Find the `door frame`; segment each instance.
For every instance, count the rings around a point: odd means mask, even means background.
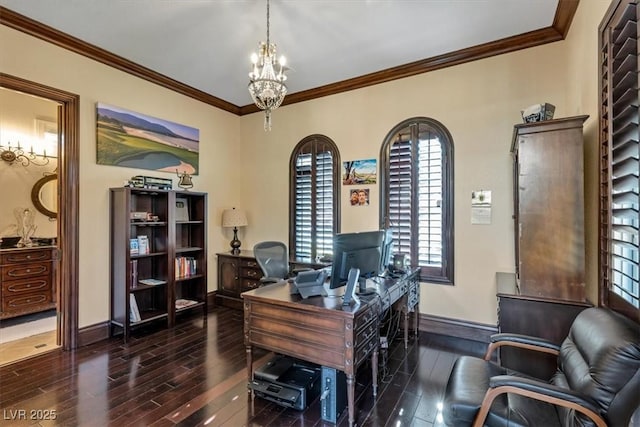
[[[57,299],[57,321],[59,343],[64,350],[76,349],[78,345],[78,322],[79,264],[78,259],[79,237],[78,230],[79,214],[79,95],[78,95],[0,72],[0,87],[6,88],[58,102],[60,104],[58,121],[60,137],[58,155],[58,191],[57,246],[58,250]]]

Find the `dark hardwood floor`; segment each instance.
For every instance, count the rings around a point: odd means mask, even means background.
[[[70,352],[57,351],[0,368],[0,423],[4,426],[42,425],[89,426],[235,426],[333,426],[321,420],[319,399],[315,400],[304,412],[288,409],[258,398],[252,401],[247,392],[242,312],[224,308],[215,308],[204,321],[202,316],[181,319],[177,327],[169,330],[159,327],[135,331],[128,345],[115,338]],[[477,354],[484,350],[475,343],[422,333],[418,340],[412,339],[406,352],[400,340],[393,340],[387,353],[380,356],[387,362],[380,374],[378,397],[374,400],[371,393],[369,369],[364,365],[357,377],[357,424],[364,426],[440,426],[437,406],[453,363],[460,354]],[[257,367],[266,362],[272,354],[256,349],[253,356]],[[345,410],[337,426],[347,426]]]

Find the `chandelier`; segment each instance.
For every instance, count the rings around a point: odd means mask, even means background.
[[[17,146],[12,147],[10,141],[6,146],[0,145],[0,159],[10,164],[17,162],[21,163],[25,167],[31,164],[39,166],[43,166],[48,164],[51,157],[46,155],[46,149],[43,154],[36,154],[33,149],[33,147],[27,152],[25,152],[18,141]]]
[[[252,54],[251,58],[252,64],[252,70],[249,74],[250,81],[248,88],[253,100],[257,107],[265,111],[265,119],[264,126],[265,130],[271,130],[271,112],[281,105],[287,92],[287,88],[284,83],[287,77],[284,73],[285,69],[286,59],[282,56],[276,60],[276,45],[270,42],[269,21],[269,0],[267,0],[267,35],[266,42],[260,42],[257,53]],[[275,68],[278,68],[277,74]]]

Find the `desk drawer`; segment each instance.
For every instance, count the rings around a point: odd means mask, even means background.
[[[26,278],[49,274],[51,270],[51,262],[32,262],[32,263],[13,265],[2,267],[2,281],[4,281]]]
[[[355,352],[355,357],[354,364],[359,365],[361,361],[365,360],[370,354],[373,350],[378,344],[377,333],[375,336],[364,342],[360,345],[356,347]]]
[[[11,264],[19,264],[27,262],[51,260],[52,250],[25,250],[23,251],[18,251],[7,254],[3,254],[0,259],[0,263],[4,265]]]
[[[358,329],[355,340],[355,346],[357,350],[360,347],[364,344],[368,342],[373,338],[377,337],[378,331],[378,322],[373,322],[373,321],[362,327]]]

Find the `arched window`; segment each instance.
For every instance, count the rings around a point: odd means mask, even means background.
[[[338,150],[334,142],[324,135],[312,135],[305,138],[297,144],[292,153],[290,160],[290,217],[289,246],[290,256],[297,259],[304,258],[314,259],[319,256],[332,254],[333,235],[340,231],[339,218],[340,195],[339,184],[340,162]]]
[[[382,145],[380,157],[381,161],[381,178],[380,183],[381,205],[380,210],[381,228],[392,228],[394,237],[394,253],[403,253],[409,257],[411,265],[421,267],[420,279],[426,281],[453,284],[454,261],[453,196],[453,162],[454,148],[451,136],[446,128],[434,119],[418,117],[406,120],[394,127],[387,135]]]

